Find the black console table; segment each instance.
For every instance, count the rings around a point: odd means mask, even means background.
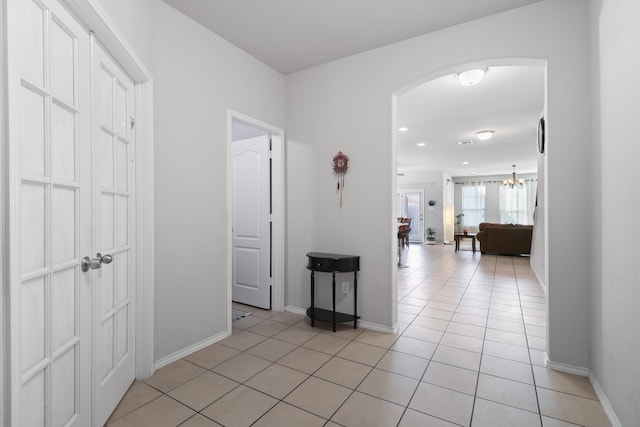
[[[336,323],[353,321],[354,325],[354,329],[356,329],[358,316],[357,315],[357,276],[359,269],[359,256],[343,255],[311,252],[307,253],[308,261],[307,269],[311,271],[311,305],[307,310],[307,315],[311,320],[311,326],[314,326],[315,320],[332,322],[333,332],[336,332]],[[354,310],[353,315],[335,312],[336,280],[336,272],[354,272]],[[315,290],[314,272],[332,272],[332,311],[316,308],[314,304]]]

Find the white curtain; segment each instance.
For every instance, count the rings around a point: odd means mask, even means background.
[[[485,210],[486,188],[484,183],[478,182],[462,183],[461,204],[462,222],[463,228],[468,230],[471,232],[477,232],[479,223],[483,222],[485,219]]]
[[[525,182],[522,188],[506,188],[501,185],[500,192],[500,222],[507,224],[518,224],[533,225],[533,216],[535,208],[535,201],[537,189],[537,181],[530,180]]]

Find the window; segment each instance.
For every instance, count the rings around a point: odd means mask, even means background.
[[[535,200],[537,188],[537,183],[532,180],[525,182],[524,186],[520,188],[508,188],[500,187],[500,222],[510,224],[519,224],[532,225],[535,206]]]
[[[485,220],[485,202],[486,188],[484,184],[480,183],[466,183],[462,185],[461,200],[461,213],[465,215],[462,218],[462,224],[464,228],[473,231],[477,231],[478,224]]]

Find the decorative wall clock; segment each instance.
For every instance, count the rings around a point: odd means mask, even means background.
[[[339,207],[342,207],[343,192],[344,186],[344,177],[348,168],[348,162],[349,158],[340,150],[333,158],[333,170],[338,179],[337,186],[337,191],[340,196],[339,203]]]

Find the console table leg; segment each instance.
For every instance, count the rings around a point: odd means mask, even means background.
[[[311,274],[311,313],[310,311],[311,326],[314,327],[315,316],[314,299],[315,288],[314,277],[314,272],[312,269]]]
[[[332,281],[332,322],[333,332],[337,331],[336,330],[336,318],[335,303],[336,283],[335,270],[332,275],[333,276]]]
[[[354,272],[354,329],[358,328],[357,327],[357,272]]]

